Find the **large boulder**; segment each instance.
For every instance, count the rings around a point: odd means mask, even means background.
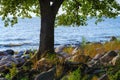
[[[110,51],[108,52],[103,56],[100,58],[100,62],[105,65],[109,63],[112,59],[118,55],[115,51]]]
[[[16,64],[18,64],[18,61],[14,58],[12,56],[8,55],[9,56],[5,56],[0,60],[3,61],[10,61]]]
[[[9,50],[3,51],[10,55],[14,55],[14,51],[11,49],[7,49]]]
[[[45,72],[43,72],[37,75],[34,80],[54,80],[55,79],[56,67],[54,67],[49,70]]]
[[[110,62],[110,64],[115,65],[113,66],[120,64],[120,55],[118,54],[117,56],[113,58]]]

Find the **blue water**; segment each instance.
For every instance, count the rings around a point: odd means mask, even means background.
[[[94,23],[94,19],[88,21],[88,25],[87,26],[75,27],[70,27],[60,26],[56,28],[55,29],[55,46],[57,46],[61,44],[70,44],[74,45],[75,44],[79,44],[82,40],[83,35],[85,37],[87,41],[94,42],[100,42],[109,41],[111,36],[113,36],[120,37],[120,17],[115,18],[117,19],[107,19],[103,22],[97,24],[99,25],[95,25]],[[9,49],[18,50],[34,49],[38,49],[39,42],[40,20],[39,18],[25,19],[19,19],[19,23],[15,25],[14,24],[14,27],[7,26],[9,27],[4,27],[4,25],[0,17],[0,51],[3,50]]]

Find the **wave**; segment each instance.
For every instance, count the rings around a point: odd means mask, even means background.
[[[7,44],[0,44],[0,46],[5,47],[15,47],[27,45],[30,45],[32,43],[11,43]]]
[[[17,38],[15,39],[6,39],[3,41],[23,41],[27,39]]]

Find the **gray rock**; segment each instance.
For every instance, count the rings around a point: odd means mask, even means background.
[[[22,55],[21,58],[26,59],[30,59],[30,55],[28,54],[24,55]]]
[[[31,50],[28,50],[24,51],[24,54],[28,54],[33,53]]]
[[[55,49],[56,54],[57,53],[62,52],[66,46],[67,45],[61,45],[59,46]]]
[[[13,55],[14,53],[15,52],[11,49],[7,49],[9,50],[3,51],[10,55]]]
[[[120,55],[118,54],[117,56],[113,58],[110,62],[110,64],[115,65],[113,66],[120,64]]]
[[[0,80],[8,80],[3,77],[0,77]]]
[[[110,41],[114,41],[118,39],[114,36],[112,36],[110,40]]]
[[[98,80],[111,80],[109,79],[107,74],[105,74],[101,76]]]
[[[10,61],[16,63],[14,64],[18,64],[18,61],[14,58],[12,56],[8,55],[9,56],[5,56],[0,60],[3,61]]]
[[[37,75],[34,80],[54,80],[55,79],[56,67],[53,67],[53,68],[46,72],[43,72]]]
[[[14,55],[15,58],[21,57],[24,53],[24,51],[20,51],[19,53]]]
[[[0,72],[4,72],[2,71],[7,70],[5,69],[11,67],[13,62],[9,61],[0,61]]]
[[[105,55],[100,58],[100,61],[104,63],[108,63],[110,61],[116,56],[117,56],[117,53],[114,51],[109,51],[109,52],[105,54]]]
[[[98,60],[105,54],[96,54],[94,58],[92,59],[94,60]]]
[[[21,64],[25,63],[25,59],[21,58],[16,58],[17,62],[18,60],[18,65]]]
[[[0,51],[0,56],[4,56],[8,55],[6,52]]]

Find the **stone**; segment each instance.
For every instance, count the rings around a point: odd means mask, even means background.
[[[94,60],[98,60],[105,54],[96,54],[94,58],[92,59]]]
[[[3,56],[0,56],[0,60],[1,60]]]
[[[3,77],[0,77],[0,80],[8,80]]]
[[[14,54],[14,58],[16,58],[21,57],[24,53],[24,51],[21,51],[16,54]]]
[[[62,45],[58,46],[55,50],[56,53],[63,52],[63,51],[66,46],[67,45]]]
[[[15,52],[11,49],[7,49],[9,50],[3,51],[10,55],[13,55],[14,53]]]
[[[111,80],[109,79],[107,74],[105,74],[101,76],[98,80]]]
[[[31,50],[27,50],[23,52],[25,53],[23,54],[29,54],[33,52]]]
[[[54,80],[55,79],[56,67],[53,67],[53,68],[45,72],[43,72],[37,75],[34,80]]]
[[[30,59],[30,55],[28,54],[24,55],[22,55],[21,58],[26,59]]]
[[[8,55],[6,52],[0,51],[0,56],[4,56]]]
[[[114,36],[112,36],[110,40],[110,41],[114,41],[118,39]]]
[[[18,60],[18,65],[24,64],[25,63],[25,59],[21,58],[16,58],[17,62]]]
[[[67,53],[63,52],[58,52],[60,53],[56,53],[60,56],[66,58],[70,57],[71,56]]]
[[[100,58],[100,62],[105,63],[109,63],[109,61],[111,61],[116,55],[117,57],[117,53],[114,51],[110,51],[108,52],[103,56]]]
[[[10,61],[16,63],[14,64],[18,64],[18,61],[14,58],[12,56],[8,55],[9,56],[5,56],[0,60],[3,61]]]
[[[119,54],[111,60],[110,63],[111,64],[114,66],[118,64],[120,64],[120,55]]]
[[[11,67],[13,62],[9,61],[0,61],[0,72],[2,72],[8,68]]]

